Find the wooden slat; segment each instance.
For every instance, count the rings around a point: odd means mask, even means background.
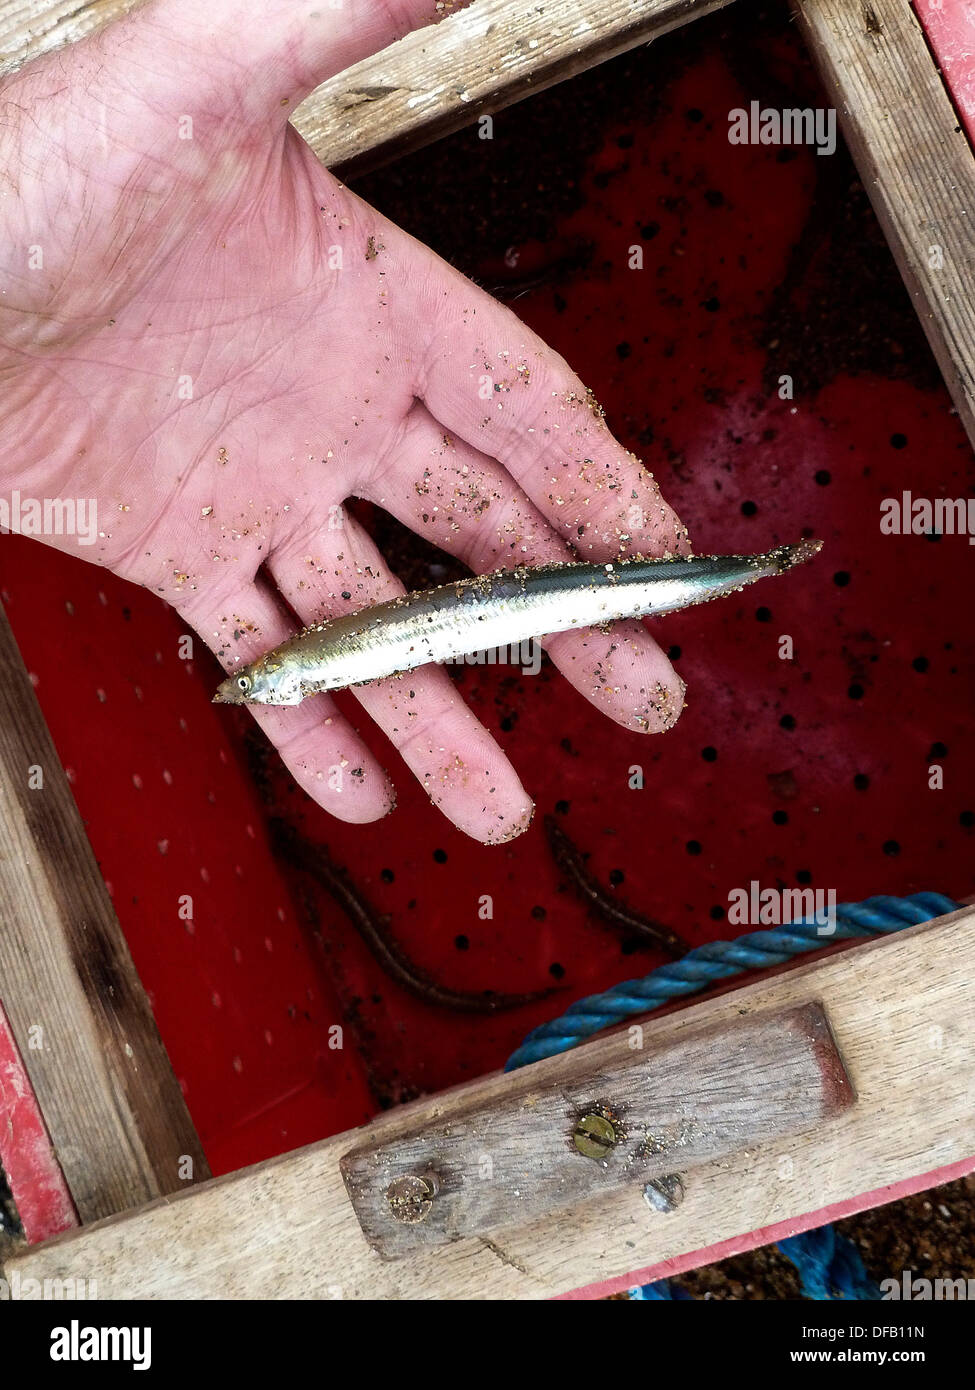
[[[383,52],[354,65],[319,87],[295,112],[295,124],[323,162],[342,173],[360,173],[474,122],[484,112],[494,113],[523,98],[727,4],[730,0],[533,0],[475,0],[469,9],[448,16],[439,25],[413,32]],[[134,0],[27,0],[0,0],[0,68],[17,66],[28,57],[47,52],[83,36],[133,8]]]
[[[483,113],[493,113],[729,3],[725,0],[544,0],[475,0],[469,9],[447,17],[438,27],[415,32],[382,53],[356,65],[324,84],[296,110],[294,123],[322,161],[344,175],[364,172],[474,122]]]
[[[745,1149],[826,1122],[855,1101],[821,1005],[811,1002],[788,1010],[761,1012],[718,1025],[689,1040],[656,1040],[612,1065],[573,1074],[572,1080],[540,1085],[532,1067],[513,1076],[507,1093],[486,1107],[452,1108],[443,1122],[423,1126],[395,1142],[372,1143],[343,1157],[340,1167],[366,1239],[386,1258],[396,1258],[462,1238],[565,1214],[566,1209],[620,1188],[689,1172]]]
[[[188,1187],[179,1166],[189,1156],[197,1181],[210,1174],[85,833],[71,792],[5,615],[0,612],[0,996],[78,1214],[87,1223]]]
[[[975,157],[927,45],[922,28],[907,0],[794,0],[800,26],[815,57],[831,99],[835,101],[848,143],[966,430],[975,444]]]
[[[82,37],[132,9],[141,0],[3,0],[0,4],[0,73],[12,70],[31,58],[53,50]]]
[[[975,910],[969,908],[883,940],[864,944],[644,1024],[644,1044],[689,1042],[717,1024],[729,1024],[760,1010],[821,1001],[858,1097],[853,1108],[810,1132],[764,1143],[684,1178],[685,1199],[672,1212],[651,1211],[637,1186],[595,1197],[557,1221],[547,1219],[386,1262],[366,1243],[341,1178],[340,1158],[360,1143],[391,1143],[422,1126],[448,1124],[454,1110],[504,1101],[517,1077],[497,1075],[383,1115],[369,1126],[209,1184],[174,1200],[46,1243],[7,1262],[7,1278],[94,1278],[100,1298],[541,1298],[621,1275],[713,1244],[965,1160],[975,1166],[975,1111],[970,1100],[975,1062]],[[538,1085],[571,1083],[580,1072],[616,1064],[629,1052],[631,1033],[622,1031],[535,1067]]]

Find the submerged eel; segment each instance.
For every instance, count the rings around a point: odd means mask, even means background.
[[[353,883],[332,861],[324,849],[305,840],[283,818],[271,817],[270,826],[273,847],[283,860],[316,880],[337,902],[386,974],[409,993],[430,1004],[467,1013],[495,1013],[525,1006],[559,992],[555,986],[537,991],[513,994],[490,991],[472,992],[453,989],[434,980],[411,960],[388,930],[384,922]]]
[[[605,563],[575,562],[502,570],[413,593],[308,627],[222,681],[213,699],[216,703],[292,705],[315,693],[357,685],[468,654],[578,627],[598,626],[619,619],[667,613],[735,592],[758,579],[783,573],[810,558],[821,548],[821,541],[805,540],[753,556],[710,556],[619,560]]]
[[[679,959],[691,949],[690,945],[673,929],[630,908],[628,904],[609,895],[586,867],[584,856],[551,814],[544,818],[544,827],[553,858],[571,881],[580,897],[589,903],[594,913],[612,925],[619,927],[643,942],[665,950],[672,958]]]

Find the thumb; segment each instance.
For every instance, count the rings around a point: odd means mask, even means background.
[[[448,11],[462,8],[466,0],[361,0],[210,0],[152,0],[93,36],[91,41],[113,82],[122,80],[133,98],[168,117],[177,99],[181,108],[246,124],[268,119],[284,123],[302,98],[327,78],[396,41],[414,29],[437,22]]]

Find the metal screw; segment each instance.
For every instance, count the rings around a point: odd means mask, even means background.
[[[672,1212],[682,1203],[685,1194],[681,1176],[675,1173],[655,1178],[647,1183],[644,1188],[644,1197],[647,1203],[653,1210],[664,1213]]]
[[[573,1134],[574,1145],[583,1156],[595,1159],[603,1159],[617,1143],[617,1135],[612,1123],[601,1114],[591,1113],[580,1117]]]
[[[417,1175],[406,1175],[395,1179],[386,1190],[385,1195],[393,1216],[397,1220],[406,1224],[418,1224],[426,1219],[431,1212],[436,1189],[434,1182],[425,1177]]]

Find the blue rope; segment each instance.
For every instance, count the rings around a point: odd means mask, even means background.
[[[881,1290],[868,1275],[856,1246],[846,1237],[838,1233],[831,1224],[778,1241],[777,1247],[794,1265],[799,1275],[802,1297],[817,1301],[881,1301]],[[643,1286],[637,1286],[629,1290],[630,1300],[657,1301],[694,1299],[684,1289],[665,1278]]]
[[[718,981],[748,970],[762,970],[840,940],[894,932],[956,910],[959,905],[940,893],[924,892],[901,898],[881,894],[863,902],[838,905],[835,911],[835,930],[825,934],[818,923],[805,920],[783,927],[748,934],[732,941],[715,941],[694,949],[678,961],[662,966],[643,979],[628,981],[572,1004],[561,1018],[537,1027],[507,1062],[505,1072],[569,1050],[585,1038],[636,1015],[643,1015],[670,1001],[696,993]],[[880,1300],[880,1290],[868,1276],[854,1244],[829,1225],[779,1241],[778,1248],[798,1269],[803,1296],[812,1300]],[[629,1290],[631,1300],[660,1301],[690,1299],[685,1291],[665,1279]]]
[[[733,941],[715,941],[693,949],[678,961],[662,966],[643,979],[624,982],[603,993],[586,997],[570,1006],[562,1017],[534,1029],[505,1065],[506,1072],[568,1050],[590,1036],[635,1015],[644,1015],[670,1001],[699,992],[720,980],[748,970],[762,970],[840,940],[894,932],[956,909],[956,904],[942,894],[924,892],[901,898],[880,895],[859,903],[837,905],[835,912],[835,931],[825,936],[816,921],[803,921],[784,927],[747,934]]]
[[[882,1291],[868,1276],[858,1250],[852,1241],[836,1232],[831,1224],[778,1241],[778,1249],[790,1259],[799,1273],[802,1293],[805,1298],[818,1301],[855,1300],[880,1301]]]

